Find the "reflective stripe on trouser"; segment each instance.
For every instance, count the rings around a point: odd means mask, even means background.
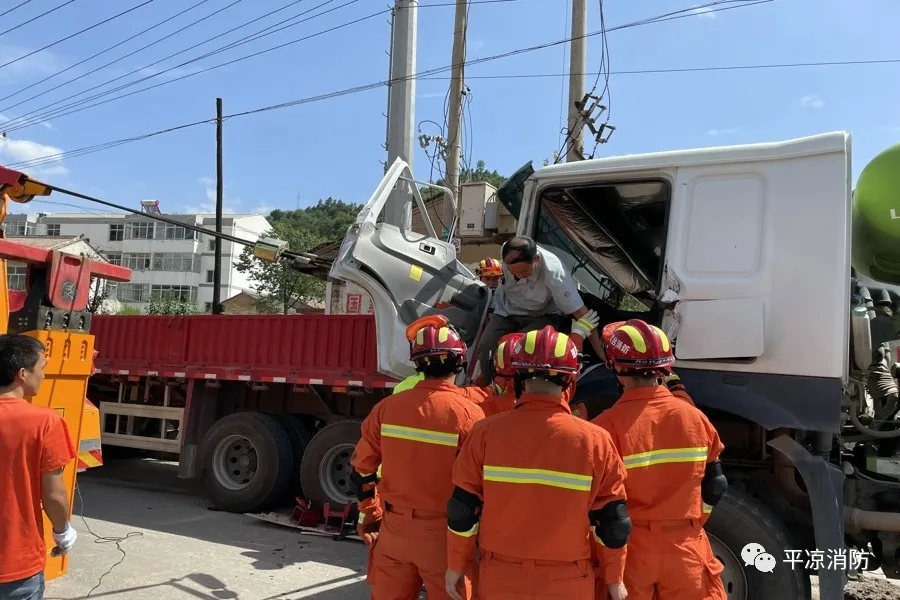
[[[422,516],[411,510],[386,507],[379,535],[371,559],[368,581],[373,588],[371,600],[417,600],[424,582],[429,600],[450,600],[444,589],[444,580],[447,567],[447,515],[431,513]],[[471,600],[471,585],[467,578],[462,594],[463,600]]]
[[[458,445],[458,434],[391,424],[382,423],[380,432],[382,437],[387,437],[415,442],[432,444],[455,447]]]
[[[479,598],[486,600],[521,600],[526,597],[535,600],[551,599],[584,600],[594,600],[594,576],[591,561],[587,559],[569,562],[555,561],[532,561],[503,556],[482,550],[478,581],[479,591]]]
[[[629,594],[629,600],[726,600],[726,594],[721,580],[722,564],[715,558],[706,534],[696,519],[682,524],[635,523],[629,540],[624,582]]]

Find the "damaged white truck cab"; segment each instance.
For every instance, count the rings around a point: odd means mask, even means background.
[[[605,323],[634,316],[660,324],[674,341],[677,371],[698,406],[710,416],[726,446],[723,462],[731,483],[728,495],[714,510],[706,528],[725,570],[723,576],[730,599],[793,600],[811,597],[809,572],[799,565],[784,562],[790,550],[818,550],[847,554],[847,544],[879,543],[869,566],[897,576],[896,533],[854,531],[844,535],[845,474],[854,472],[843,462],[839,435],[846,420],[844,397],[850,383],[851,179],[850,134],[839,132],[780,142],[623,156],[549,166],[535,171],[526,164],[498,192],[500,199],[518,219],[518,231],[559,255],[580,285],[587,305],[599,311]],[[404,329],[419,316],[442,312],[460,329],[473,354],[488,305],[487,288],[457,259],[453,245],[437,239],[408,166],[398,159],[350,229],[329,275],[361,285],[374,298],[380,371],[399,378],[413,374]],[[616,400],[614,375],[595,362],[582,372],[574,402],[585,401],[592,417]],[[420,234],[382,222],[380,216],[391,194],[404,194],[419,207],[429,233]],[[762,573],[739,558],[742,547],[757,542],[778,559],[775,573]],[[845,575],[839,568],[818,570],[821,600],[841,599]],[[630,313],[621,302],[630,296],[647,308]]]

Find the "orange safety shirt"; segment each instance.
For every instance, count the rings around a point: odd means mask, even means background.
[[[628,476],[626,484],[629,516],[635,523],[656,521],[701,520],[712,510],[702,502],[701,485],[707,463],[717,461],[724,448],[714,427],[702,412],[684,399],[675,396],[663,385],[626,391],[613,406],[596,417],[593,422],[608,431],[622,458]],[[624,562],[624,557],[615,554],[615,560]],[[610,553],[617,551],[608,550],[604,555],[605,562]],[[613,565],[605,564],[605,568],[614,569]]]
[[[483,503],[479,524],[472,532],[461,534],[452,531],[448,538],[448,567],[463,573],[474,553],[476,543],[482,550],[526,560],[568,561],[587,560],[591,555],[592,534],[588,513],[616,500],[625,500],[625,469],[607,432],[571,414],[568,406],[560,397],[544,394],[523,393],[513,410],[492,416],[478,423],[463,446],[453,470],[453,484],[479,497]]]
[[[461,389],[453,384],[445,381],[424,379],[413,388],[387,397],[377,404],[361,425],[362,435],[351,459],[352,466],[361,475],[366,476],[375,472],[381,464],[381,478],[376,488],[382,501],[399,508],[414,509],[443,513],[453,490],[451,474],[458,448],[469,434],[476,422],[484,418],[482,410],[466,398]]]
[[[0,397],[0,508],[0,583],[6,583],[31,577],[44,570],[46,563],[42,508],[42,476],[66,466],[75,458],[75,451],[65,423],[56,410],[35,406],[22,398]]]

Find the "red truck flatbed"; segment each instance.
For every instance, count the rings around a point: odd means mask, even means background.
[[[395,380],[376,372],[376,338],[374,317],[370,315],[238,315],[137,316],[94,316],[90,331],[95,337],[95,369],[104,374],[232,381],[251,381],[367,388],[389,388],[397,384]]]

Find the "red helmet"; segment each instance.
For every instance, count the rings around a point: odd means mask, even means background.
[[[607,367],[611,367],[610,359],[608,350],[610,337],[614,331],[625,324],[625,321],[620,321],[607,324],[603,328],[600,337],[604,355],[600,358]]]
[[[512,364],[517,375],[524,375],[528,377],[544,377],[565,387],[577,376],[581,368],[581,358],[573,341],[565,334],[559,332],[550,326],[546,326],[543,330],[526,332],[520,340],[516,342]]]
[[[498,277],[502,276],[502,267],[500,261],[490,257],[480,261],[477,271],[478,277]]]
[[[426,317],[414,323],[407,330],[407,336],[410,340],[410,359],[414,362],[434,358],[444,359],[448,356],[456,361],[466,358],[467,346],[453,327],[444,317]]]
[[[669,372],[671,366],[675,361],[671,345],[665,333],[659,328],[638,319],[632,319],[622,324],[618,324],[606,338],[606,327],[602,336],[609,340],[605,343],[607,360],[622,372],[636,371],[641,372]]]
[[[522,333],[513,333],[503,336],[499,341],[498,346],[494,352],[492,363],[494,375],[504,377],[513,377],[515,373],[513,366],[514,356],[514,351],[517,343],[526,335]]]

